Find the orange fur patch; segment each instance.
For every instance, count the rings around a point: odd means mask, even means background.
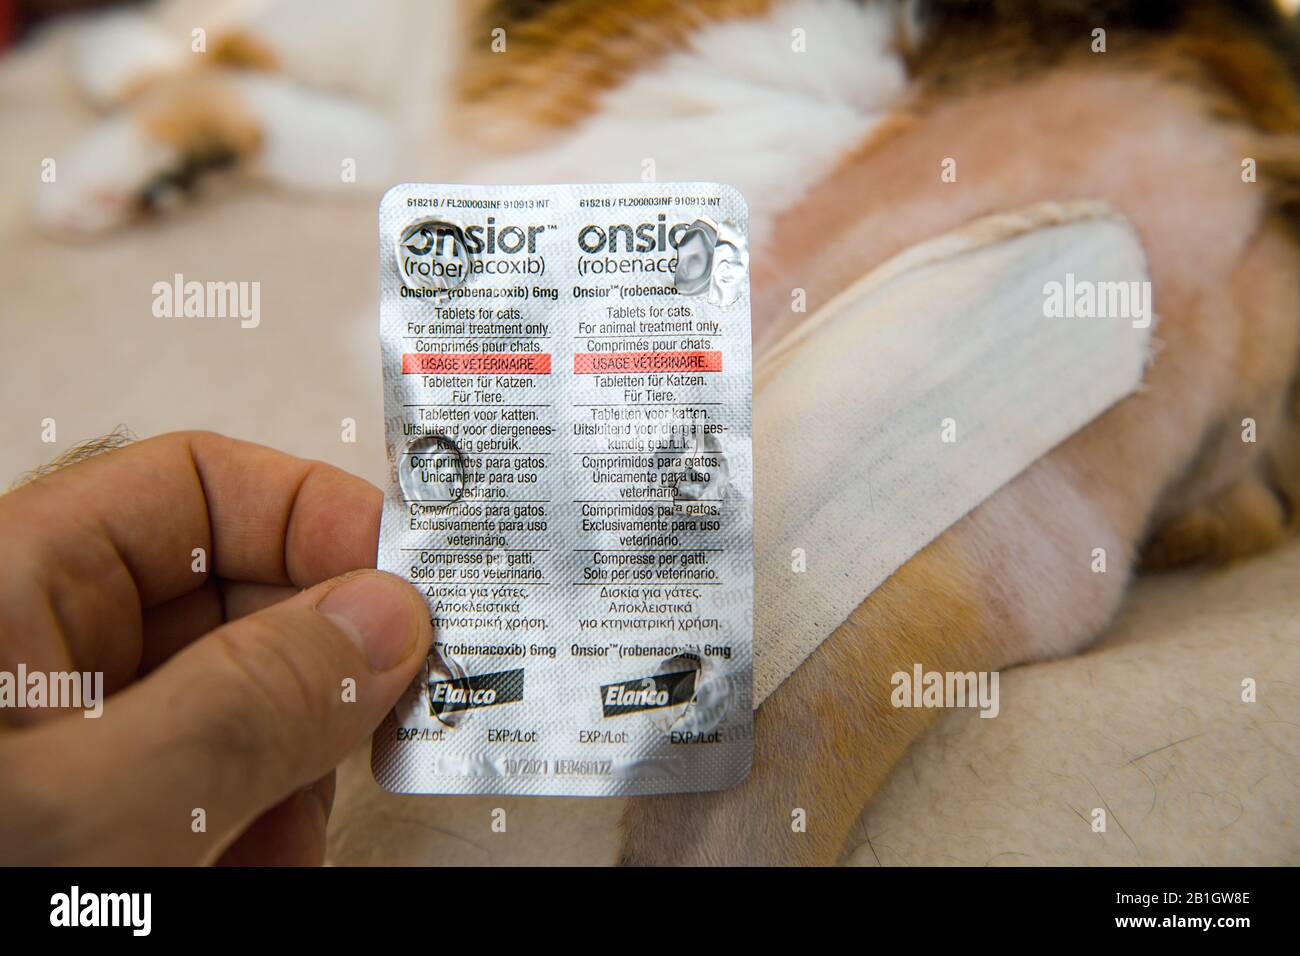
[[[911,673],[916,662],[928,671],[983,671],[999,668],[1011,652],[1003,642],[1015,630],[965,547],[970,526],[948,532],[919,553],[864,602],[756,713],[754,769],[749,778],[733,791],[630,800],[625,822],[624,863],[644,863],[825,865],[837,859],[865,798],[879,786],[916,736],[932,723],[940,711],[931,708],[895,707],[891,701],[894,672]],[[797,832],[789,825],[795,806],[807,813],[808,829]]]
[[[234,68],[272,72],[280,68],[279,59],[271,48],[254,35],[244,32],[234,32],[217,37],[209,55],[215,63]]]
[[[531,17],[513,18],[493,6],[485,10],[468,41],[467,63],[462,75],[461,95],[472,113],[499,121],[504,115],[540,130],[563,128],[591,113],[601,94],[658,59],[684,46],[693,34],[711,22],[758,16],[770,8],[774,0],[629,0],[612,4],[601,0],[574,0],[549,6]],[[505,29],[506,51],[492,52],[492,29]]]
[[[237,156],[252,156],[261,142],[261,131],[255,117],[247,109],[234,85],[218,72],[203,71],[182,76],[155,91],[154,95],[141,104],[139,117],[149,135],[190,155],[198,155],[232,153]]]

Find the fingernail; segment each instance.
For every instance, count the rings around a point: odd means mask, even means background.
[[[416,606],[407,593],[406,586],[397,579],[383,573],[367,573],[348,580],[331,590],[317,606],[317,611],[331,620],[350,637],[366,659],[371,670],[377,673],[389,670],[407,658],[417,637]]]

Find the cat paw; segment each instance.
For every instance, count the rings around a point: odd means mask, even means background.
[[[39,184],[34,203],[34,217],[39,228],[59,238],[73,238],[98,234],[124,224],[134,218],[146,207],[150,196],[160,182],[165,182],[184,164],[178,149],[150,137],[127,115],[101,121],[63,157],[56,156],[52,181]]]

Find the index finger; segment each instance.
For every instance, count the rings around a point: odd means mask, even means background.
[[[133,584],[140,607],[151,607],[197,589],[211,573],[233,580],[307,587],[346,571],[375,565],[382,494],[364,480],[320,462],[305,460],[262,446],[206,432],[180,432],[152,438],[79,463],[0,497],[0,538],[9,557],[41,571],[47,585],[92,576],[102,586],[116,591]],[[195,549],[202,548],[207,572],[197,571]]]

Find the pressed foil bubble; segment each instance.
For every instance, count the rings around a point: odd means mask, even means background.
[[[426,435],[411,440],[395,465],[399,485],[404,499],[409,502],[418,502],[435,505],[449,505],[461,499],[465,492],[466,480],[464,459],[460,449],[454,441],[442,435]]]

